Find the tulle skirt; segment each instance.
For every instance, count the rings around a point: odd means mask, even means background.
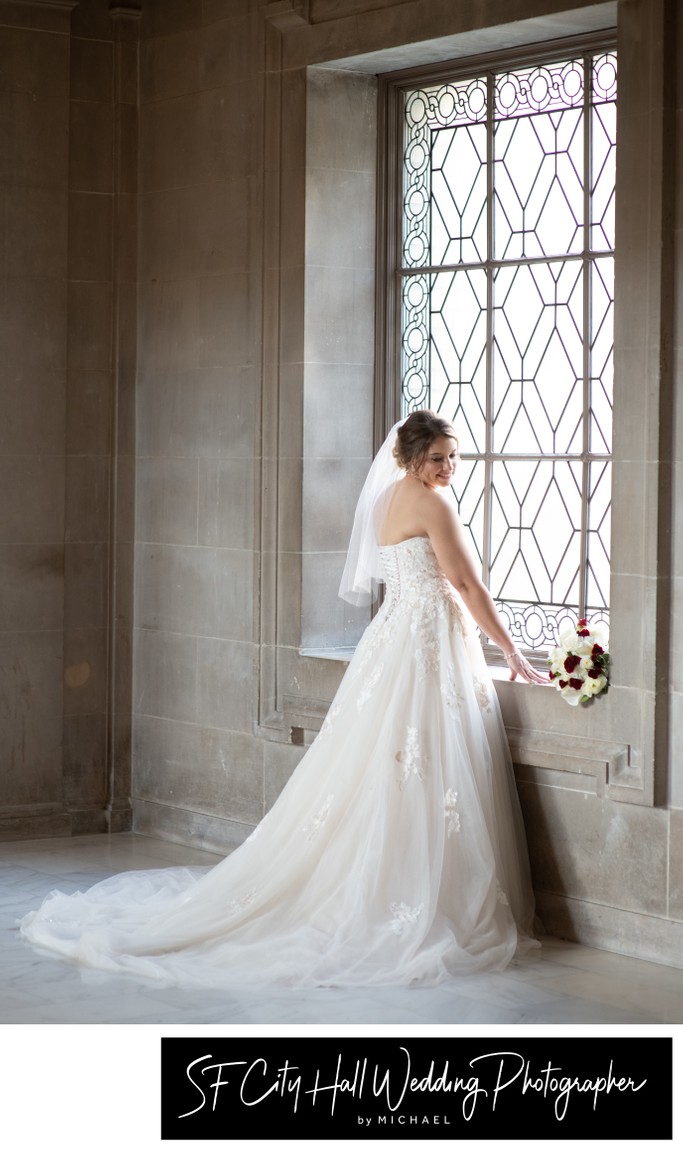
[[[243,845],[210,870],[179,868],[118,874],[77,895],[54,894],[21,921],[21,933],[33,944],[84,966],[182,984],[225,987],[276,984],[294,986],[435,984],[455,974],[502,968],[533,943],[534,909],[524,830],[503,724],[478,641],[457,607],[448,602],[415,624],[415,613],[387,604],[368,628],[351,662],[321,730],[271,810]]]

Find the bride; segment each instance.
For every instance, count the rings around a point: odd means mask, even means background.
[[[384,602],[359,643],[320,732],[272,808],[243,845],[210,870],[173,869],[119,874],[72,896],[55,891],[19,924],[30,943],[84,966],[204,986],[432,984],[459,973],[502,968],[533,943],[534,907],[522,820],[502,720],[472,619],[502,649],[513,678],[546,683],[515,647],[470,558],[452,500],[445,498],[457,461],[457,441],[452,425],[429,411],[417,411],[393,428],[374,462],[359,501],[340,594],[354,603],[369,602],[381,581],[385,584]]]

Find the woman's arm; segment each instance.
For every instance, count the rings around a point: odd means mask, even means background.
[[[496,608],[494,601],[476,569],[467,545],[464,530],[454,509],[440,494],[433,492],[425,500],[425,511],[426,529],[440,568],[460,595],[476,623],[487,636],[501,648],[510,669],[510,677],[513,681],[519,675],[527,681],[547,685],[550,679],[534,669],[517,649]]]

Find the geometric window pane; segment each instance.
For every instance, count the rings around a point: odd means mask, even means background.
[[[455,422],[462,455],[453,487],[460,514],[488,586],[515,637],[529,650],[541,650],[555,642],[559,631],[584,614],[607,621],[609,608],[610,503],[613,375],[614,193],[616,155],[616,53],[602,49],[569,58],[460,76],[403,90],[400,265],[402,414],[428,405]]]
[[[475,79],[458,84],[449,84],[408,92],[405,97],[404,114],[406,128],[403,170],[403,225],[402,248],[405,267],[413,267],[458,262],[463,257],[467,259],[485,257],[486,155],[486,128],[487,102],[486,87]]]
[[[589,471],[588,534],[588,545],[587,562],[588,570],[586,607],[588,612],[606,609],[609,603],[609,582],[610,570],[609,559],[610,537],[610,507],[611,463],[607,461],[590,463]]]
[[[432,149],[431,180],[432,191],[430,209],[431,235],[430,262],[433,266],[482,261],[486,258],[487,154],[487,133],[485,123],[442,129],[434,134]]]
[[[612,438],[613,355],[614,261],[612,254],[593,261],[590,271],[590,359],[591,363],[590,380],[590,413],[589,446],[591,452],[610,454]]]
[[[495,171],[494,222],[494,258],[501,259],[548,256],[581,251],[583,244],[584,189],[583,185],[584,117],[581,109],[572,108],[562,112],[552,112],[499,122],[496,126],[494,140]]]
[[[403,286],[402,311],[402,351],[401,372],[404,400],[410,409],[418,409],[428,404],[429,398],[430,323],[429,322],[429,277],[420,275],[405,280]]]
[[[486,446],[486,318],[487,278],[483,269],[438,273],[431,277],[430,315],[431,349],[429,372],[432,405],[439,410],[447,410],[455,416],[463,440],[468,439],[468,451],[479,454]]]
[[[583,401],[583,266],[581,261],[563,262],[555,261],[530,264],[507,264],[494,272],[492,365],[493,369],[493,450],[497,453],[580,453],[582,449]]]
[[[590,228],[590,246],[593,251],[614,249],[614,239],[615,166],[616,160],[616,106],[614,99],[616,92],[616,53],[603,53],[593,61],[591,100],[591,119]]]
[[[529,607],[543,605],[544,626],[533,646],[547,646],[554,633],[552,629],[558,615],[564,617],[567,607],[579,611],[581,539],[582,467],[576,460],[497,460],[492,466],[492,488],[490,589],[494,599],[508,603],[517,614],[527,612]]]
[[[457,489],[458,512],[462,523],[467,533],[472,555],[481,563],[483,562],[483,549],[485,510],[484,503],[485,465],[483,460],[469,458],[463,455],[458,462]],[[463,441],[461,437],[459,443],[460,451],[464,450]]]
[[[616,107],[611,104],[604,104],[592,109],[592,145],[591,218],[590,246],[594,250],[612,250],[614,246],[615,169]]]

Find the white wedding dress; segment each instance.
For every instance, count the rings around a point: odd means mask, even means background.
[[[428,538],[417,537],[381,549],[387,589],[382,607],[362,637],[319,734],[270,811],[243,845],[208,872],[180,868],[119,874],[73,896],[55,892],[20,924],[22,933],[31,943],[84,966],[204,986],[434,984],[457,973],[502,968],[531,944],[534,912],[524,832],[501,715],[473,625],[461,608],[455,592],[439,570]]]

